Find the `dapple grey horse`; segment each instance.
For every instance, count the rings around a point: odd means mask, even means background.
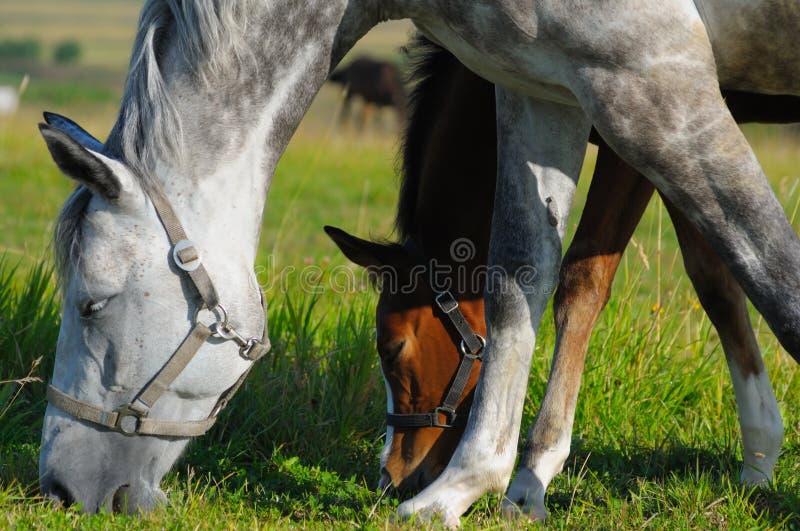
[[[149,508],[162,497],[157,486],[187,443],[187,436],[157,434],[203,432],[252,363],[243,347],[263,334],[263,314],[252,271],[262,209],[274,167],[317,90],[348,49],[373,26],[386,19],[411,18],[422,32],[454,53],[465,65],[497,84],[498,180],[489,262],[507,272],[486,287],[488,339],[483,370],[464,437],[448,467],[433,484],[398,508],[402,516],[440,517],[451,526],[482,493],[505,491],[512,476],[528,372],[538,324],[556,282],[563,233],[591,124],[624,159],[650,179],[692,221],[726,263],[786,349],[800,359],[800,244],[751,150],[725,106],[718,87],[777,94],[800,94],[800,49],[793,45],[800,29],[800,4],[775,0],[619,0],[604,2],[584,0],[334,0],[301,2],[242,0],[150,0],[143,7],[123,105],[109,139],[103,145],[66,119],[52,118],[41,128],[58,166],[83,185],[64,208],[57,237],[65,294],[64,315],[44,432],[40,466],[43,491],[58,500],[83,502],[85,511],[112,507],[123,498],[129,507]],[[780,418],[765,372],[757,377],[733,376],[752,399],[742,412],[745,444],[764,476],[770,475],[783,436]],[[508,505],[535,517],[544,514],[544,489],[568,456],[569,439],[548,448],[532,445],[508,494]],[[191,361],[164,382],[163,374],[190,341]]]

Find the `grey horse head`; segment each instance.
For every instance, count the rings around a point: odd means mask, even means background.
[[[195,325],[195,312],[204,304],[184,271],[176,267],[175,248],[152,202],[153,190],[162,189],[214,284],[232,325],[245,338],[259,337],[265,326],[264,311],[253,271],[265,199],[274,168],[311,101],[343,54],[380,18],[380,10],[362,8],[360,0],[313,2],[279,2],[200,0],[179,3],[169,0],[148,0],[142,10],[123,102],[116,125],[104,144],[67,119],[50,114],[40,128],[57,167],[80,185],[63,208],[56,229],[56,254],[63,292],[63,316],[51,386],[68,398],[50,401],[43,425],[40,471],[42,493],[57,502],[81,504],[83,510],[147,510],[166,499],[158,485],[188,444],[188,436],[150,435],[128,436],[106,426],[110,414],[132,401],[155,378]],[[147,414],[147,422],[191,422],[209,418],[222,397],[252,365],[239,354],[237,343],[211,337],[166,388]],[[95,421],[76,411],[75,403],[94,412]]]

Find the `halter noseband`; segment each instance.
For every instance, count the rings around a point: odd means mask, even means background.
[[[220,302],[215,288],[203,264],[198,250],[188,238],[164,191],[158,183],[154,183],[148,194],[172,245],[172,257],[176,266],[185,272],[203,301],[203,305],[196,311],[192,329],[170,358],[132,401],[119,407],[112,411],[108,411],[73,397],[49,384],[47,391],[47,400],[53,406],[74,417],[129,436],[137,435],[191,437],[205,434],[214,424],[218,416],[241,386],[252,368],[252,363],[235,383],[222,394],[208,416],[201,420],[175,421],[148,418],[148,414],[155,403],[181,373],[209,338],[216,337],[235,342],[239,347],[239,355],[246,360],[255,362],[270,351],[270,343],[267,337],[266,322],[261,338],[243,338],[229,322],[227,312]],[[198,320],[202,309],[214,315],[215,322],[208,325]],[[265,304],[263,293],[260,292],[262,308]]]
[[[438,294],[435,298],[436,304],[447,317],[461,338],[459,349],[462,355],[459,365],[447,392],[440,405],[428,413],[415,413],[407,414],[387,413],[387,424],[399,428],[420,428],[427,427],[448,428],[465,427],[469,414],[457,414],[456,407],[469,379],[474,363],[481,358],[486,342],[484,337],[474,332],[460,309],[457,301],[450,291],[445,291]],[[444,422],[440,421],[440,416],[444,417]]]

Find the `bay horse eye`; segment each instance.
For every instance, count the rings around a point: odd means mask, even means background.
[[[384,360],[390,360],[396,358],[402,351],[406,343],[405,339],[392,342],[388,342],[382,345],[378,349],[379,353]]]

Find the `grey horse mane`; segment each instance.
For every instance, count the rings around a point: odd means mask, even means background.
[[[253,0],[147,0],[141,12],[123,98],[118,117],[105,145],[105,154],[123,160],[146,188],[152,178],[158,156],[171,156],[180,162],[182,150],[182,127],[180,117],[168,93],[161,62],[166,54],[163,44],[167,36],[174,49],[171,56],[179,59],[196,82],[205,86],[222,78],[238,77],[244,65],[252,56],[246,44],[246,15]],[[54,250],[57,272],[63,280],[80,255],[81,222],[92,193],[82,185],[67,200],[57,219],[54,234]]]
[[[163,46],[164,37],[169,36],[177,55],[197,82],[206,86],[214,80],[237,75],[245,58],[250,56],[245,40],[246,15],[252,0],[148,0],[143,7],[140,17],[124,95],[118,118],[106,144],[106,151],[121,158],[145,180],[151,175],[157,156],[162,154],[180,157],[182,144],[182,129],[180,117],[167,91],[167,81],[163,78],[160,61],[166,55]]]

